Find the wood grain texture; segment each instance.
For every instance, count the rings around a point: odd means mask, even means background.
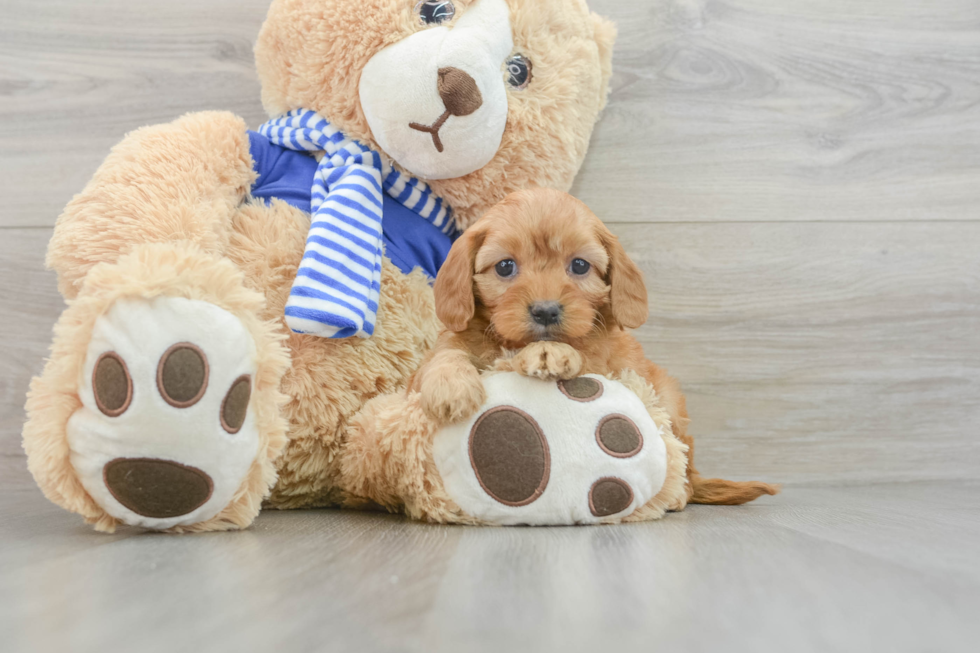
[[[44,269],[44,255],[51,228],[36,229],[0,229],[0,314],[3,318],[0,322],[0,444],[0,490],[28,485],[32,482],[26,470],[26,462],[21,445],[21,430],[24,420],[23,406],[31,377],[41,372],[52,337],[52,327],[65,304],[57,290],[55,274]]]
[[[593,139],[594,146],[575,191],[581,198],[617,221],[814,221],[977,220],[980,197],[980,6],[975,0],[896,1],[802,0],[683,0],[599,1],[589,5],[620,23],[611,103]]]
[[[701,471],[797,482],[849,482],[973,477],[980,468],[980,441],[974,436],[980,418],[980,223],[807,224],[759,224],[614,225],[615,230],[644,270],[650,291],[651,317],[638,334],[649,357],[667,367],[682,383],[688,397]]]
[[[965,653],[976,649],[980,587],[976,542],[980,534],[980,484],[946,482],[875,486],[862,489],[799,489],[740,508],[695,506],[654,523],[606,527],[552,528],[466,528],[409,523],[395,516],[346,512],[264,512],[248,532],[183,537],[143,535],[129,529],[112,536],[92,533],[76,518],[45,502],[36,490],[0,494],[0,539],[5,553],[0,561],[0,624],[9,653],[67,650],[79,653],[276,650],[447,652],[723,651],[861,652],[865,651]]]
[[[269,0],[168,0],[164,3],[145,0],[2,0],[0,27],[0,187],[5,199],[0,215],[0,226],[51,226],[71,196],[80,191],[110,150],[128,132],[141,126],[170,121],[187,112],[216,109],[234,111],[255,126],[264,120],[251,48],[268,7]]]
[[[679,377],[687,394],[697,442],[699,467],[706,473],[790,483],[839,483],[972,478],[980,468],[980,441],[973,435],[980,418],[980,262],[975,243],[980,241],[979,223],[641,225],[621,223],[611,225],[647,275],[652,311],[648,323],[637,332],[649,356]],[[20,456],[19,437],[24,392],[30,377],[38,372],[50,338],[50,328],[63,306],[50,273],[39,270],[49,229],[13,230],[0,245],[0,278],[12,280],[0,290],[0,301],[10,318],[0,332],[0,350],[9,367],[0,378],[1,454],[14,458]]]

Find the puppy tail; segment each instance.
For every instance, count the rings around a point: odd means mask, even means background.
[[[780,486],[757,481],[739,482],[720,479],[707,479],[695,474],[690,479],[693,489],[693,495],[688,503],[718,505],[740,505],[754,500],[763,495],[777,495],[781,490]]]

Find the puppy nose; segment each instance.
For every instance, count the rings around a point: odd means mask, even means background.
[[[543,326],[550,326],[558,323],[562,313],[562,306],[557,302],[552,301],[550,302],[536,302],[529,307],[530,314],[536,323]]]
[[[474,79],[469,74],[462,70],[454,67],[439,68],[438,75],[438,91],[444,103],[446,109],[452,116],[466,116],[472,114],[481,107],[483,102],[481,93]]]

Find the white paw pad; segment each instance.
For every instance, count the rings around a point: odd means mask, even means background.
[[[637,395],[621,384],[593,374],[562,382],[548,382],[509,373],[484,376],[488,401],[472,419],[441,429],[434,438],[434,459],[447,493],[468,514],[494,524],[511,525],[521,524],[538,525],[583,524],[618,521],[651,500],[663,488],[667,472],[667,454],[661,430]]]
[[[152,300],[134,299],[117,301],[95,324],[78,389],[83,406],[68,421],[68,438],[72,464],[86,490],[104,510],[124,523],[156,529],[199,523],[215,516],[230,503],[258,454],[259,436],[249,405],[256,368],[256,349],[253,339],[239,320],[229,312],[206,302],[181,298],[160,297]]]

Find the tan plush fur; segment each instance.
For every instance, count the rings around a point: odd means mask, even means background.
[[[106,530],[115,524],[84,492],[66,459],[65,424],[78,405],[77,374],[93,322],[119,296],[199,296],[238,315],[267,350],[263,378],[270,388],[259,397],[265,452],[231,506],[215,519],[187,530],[209,530],[247,526],[262,500],[279,508],[365,503],[344,489],[344,448],[350,421],[368,422],[362,408],[371,398],[400,391],[436,339],[439,327],[428,282],[418,272],[406,276],[386,262],[377,332],[373,338],[332,341],[289,333],[282,321],[282,309],[303,250],[310,217],[285,203],[253,204],[247,195],[255,179],[244,121],[230,113],[206,112],[133,132],[121,142],[59,218],[48,252],[48,265],[58,273],[60,291],[71,302],[57,328],[50,362],[32,387],[23,439],[33,473],[49,498]],[[516,50],[532,60],[534,80],[524,92],[509,92],[510,114],[499,153],[485,168],[462,178],[436,182],[433,188],[453,205],[460,227],[467,226],[510,191],[534,185],[568,189],[584,158],[594,124],[607,96],[615,28],[589,11],[584,0],[509,0]],[[318,111],[354,137],[374,146],[356,93],[361,69],[376,51],[420,29],[412,0],[273,0],[256,48],[256,62],[270,116],[301,107]],[[400,449],[403,468],[430,470],[424,448]],[[418,515],[445,500],[434,491],[414,499]],[[456,0],[458,16],[476,0]]]
[[[231,230],[230,218],[255,180],[244,121],[230,113],[207,112],[188,115],[170,124],[143,128],[132,133],[115,147],[83,191],[70,202],[58,220],[48,251],[47,265],[58,272],[60,292],[68,299],[75,297],[90,268],[99,262],[113,262],[137,244],[179,241],[192,241],[209,254],[223,255],[227,249]]]
[[[283,410],[290,425],[289,444],[278,462],[279,481],[268,503],[277,509],[336,505],[344,499],[339,478],[341,449],[348,423],[369,398],[401,389],[435,339],[438,327],[429,283],[419,270],[406,277],[386,260],[383,267],[381,300],[377,330],[372,338],[333,340],[290,333],[279,323],[291,353],[292,364],[282,381],[282,389],[291,399]],[[247,206],[236,214],[229,258],[246,273],[246,283],[265,290],[267,301],[262,317],[280,321],[302,252],[309,218],[296,209],[277,200],[271,207]]]
[[[688,499],[699,503],[736,504],[778,492],[778,488],[761,482],[739,482],[702,478],[693,464],[693,439],[687,430],[689,420],[680,386],[665,370],[645,358],[641,345],[627,330],[644,324],[647,316],[647,293],[641,272],[606,226],[582,202],[562,192],[542,188],[516,192],[488,212],[454,246],[435,284],[436,311],[447,327],[409,386],[421,393],[420,404],[429,418],[441,424],[469,418],[486,399],[478,371],[490,369],[514,371],[542,379],[567,379],[583,374],[619,374],[632,369],[651,384],[670,419],[675,436],[687,446]],[[558,319],[544,325],[534,320],[532,308],[544,302],[561,308]]]

